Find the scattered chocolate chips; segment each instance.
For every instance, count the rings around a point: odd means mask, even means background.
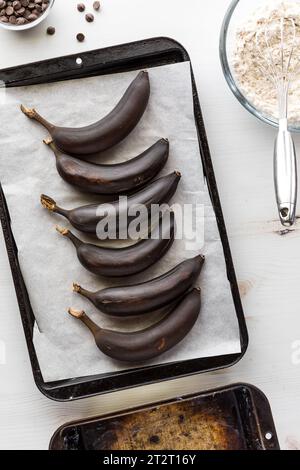
[[[93,22],[94,20],[94,15],[91,13],[89,13],[85,15],[85,18],[87,22]]]
[[[99,1],[95,1],[93,4],[93,7],[95,11],[99,11],[100,9],[100,3]]]
[[[82,33],[78,33],[76,37],[79,42],[83,42],[85,39],[85,35]]]
[[[80,12],[84,12],[86,7],[85,8],[85,4],[81,3],[80,2],[77,6],[77,10]]]
[[[50,0],[0,0],[0,22],[4,23],[8,23],[15,25],[23,25],[37,20],[49,6]]]
[[[50,35],[54,35],[56,31],[55,27],[51,26],[50,25],[47,29],[47,34]]]

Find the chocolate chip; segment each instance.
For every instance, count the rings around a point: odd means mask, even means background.
[[[9,16],[13,15],[14,11],[14,10],[12,6],[8,6],[6,9],[6,15]]]
[[[16,22],[17,18],[13,15],[12,14],[9,18],[9,22],[12,24],[16,24]]]
[[[31,15],[31,11],[27,9],[25,9],[24,15],[25,19],[29,19],[27,18]]]
[[[8,23],[8,18],[5,16],[1,16],[0,19],[1,22],[4,23]]]
[[[18,17],[23,16],[25,12],[25,8],[21,6],[21,8],[19,10],[15,11],[15,15]]]
[[[55,27],[51,26],[50,25],[47,29],[47,34],[50,35],[54,35],[56,31]]]
[[[82,33],[78,33],[76,37],[79,42],[83,42],[85,39],[85,35]]]
[[[26,24],[26,19],[23,17],[19,17],[18,19],[17,17],[16,24],[18,25],[22,25]]]
[[[95,11],[99,11],[100,9],[100,3],[99,1],[95,1],[93,4],[93,7]]]
[[[21,1],[21,5],[26,8],[29,4],[29,0],[19,0]]]
[[[14,10],[17,11],[23,6],[21,5],[20,1],[14,1],[12,7],[13,5]]]
[[[85,4],[81,3],[80,2],[77,6],[77,10],[80,12],[84,12],[86,7],[85,8]]]
[[[5,9],[7,5],[6,6],[6,1],[4,0],[0,0],[0,10]]]
[[[94,15],[90,13],[89,13],[85,15],[85,18],[87,22],[93,22],[94,20]]]
[[[154,444],[158,444],[160,441],[159,436],[155,435],[151,435],[153,436],[150,436],[149,441],[150,443]]]

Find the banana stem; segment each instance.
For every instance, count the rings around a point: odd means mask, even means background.
[[[50,133],[54,130],[55,126],[47,121],[47,120],[37,113],[37,111],[33,108],[29,108],[23,105],[21,105],[21,111],[28,117],[38,122],[46,128]]]
[[[69,307],[68,312],[69,314],[75,318],[79,319],[80,320],[88,327],[90,331],[94,334],[98,333],[101,329],[95,322],[88,317],[84,311],[78,311],[74,309],[70,308]]]
[[[48,137],[44,139],[43,138],[43,143],[44,143],[52,148],[53,151],[55,151],[54,143],[52,137]]]
[[[53,199],[46,195],[42,194],[40,197],[40,200],[43,207],[52,212],[56,212],[57,207],[56,203]]]
[[[47,137],[49,138],[43,139],[43,143],[50,147],[54,154],[56,158],[59,156],[58,150],[57,149],[51,137]]]
[[[56,201],[54,200],[50,197],[44,194],[42,194],[40,198],[41,203],[43,207],[51,212],[54,212],[66,217],[68,217],[68,215],[69,211],[57,206]]]
[[[76,283],[73,283],[72,289],[74,290],[72,291],[80,294],[82,289],[80,285]]]
[[[64,236],[68,236],[69,234],[69,230],[67,228],[63,228],[57,225],[55,228],[56,228],[57,232]]]
[[[77,283],[73,283],[73,292],[75,292],[91,300],[92,300],[93,294],[93,293],[83,288],[78,284]]]
[[[83,244],[83,242],[76,237],[71,231],[66,228],[63,228],[59,226],[56,226],[56,228],[57,232],[64,236],[65,236],[70,239],[70,240],[76,248],[77,248]]]

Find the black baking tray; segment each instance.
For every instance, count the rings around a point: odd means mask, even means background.
[[[270,407],[267,398],[258,388],[245,384],[237,384],[223,388],[199,393],[166,401],[151,404],[146,407],[140,407],[112,414],[74,421],[63,425],[55,432],[50,442],[49,450],[100,450],[104,451],[173,450],[279,450],[279,445]]]
[[[195,120],[198,132],[202,162],[223,245],[228,277],[230,282],[240,331],[241,353],[189,360],[117,372],[45,383],[42,376],[33,342],[34,313],[31,306],[18,261],[18,251],[11,228],[9,212],[6,203],[4,194],[0,185],[0,216],[9,259],[34,377],[37,387],[49,398],[61,401],[73,400],[151,383],[214,370],[231,366],[241,359],[248,347],[248,335],[224,221],[202,115],[193,73],[191,69],[193,89]],[[10,87],[38,84],[70,79],[115,73],[189,61],[189,55],[179,43],[169,38],[154,38],[131,43],[48,60],[6,69],[0,71],[0,80]]]

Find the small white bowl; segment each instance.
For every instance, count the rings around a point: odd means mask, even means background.
[[[55,0],[50,0],[48,8],[44,11],[42,15],[34,21],[27,23],[23,25],[17,25],[9,23],[6,23],[0,22],[0,27],[4,28],[4,29],[16,31],[27,30],[33,28],[45,20],[48,16],[54,4]]]

